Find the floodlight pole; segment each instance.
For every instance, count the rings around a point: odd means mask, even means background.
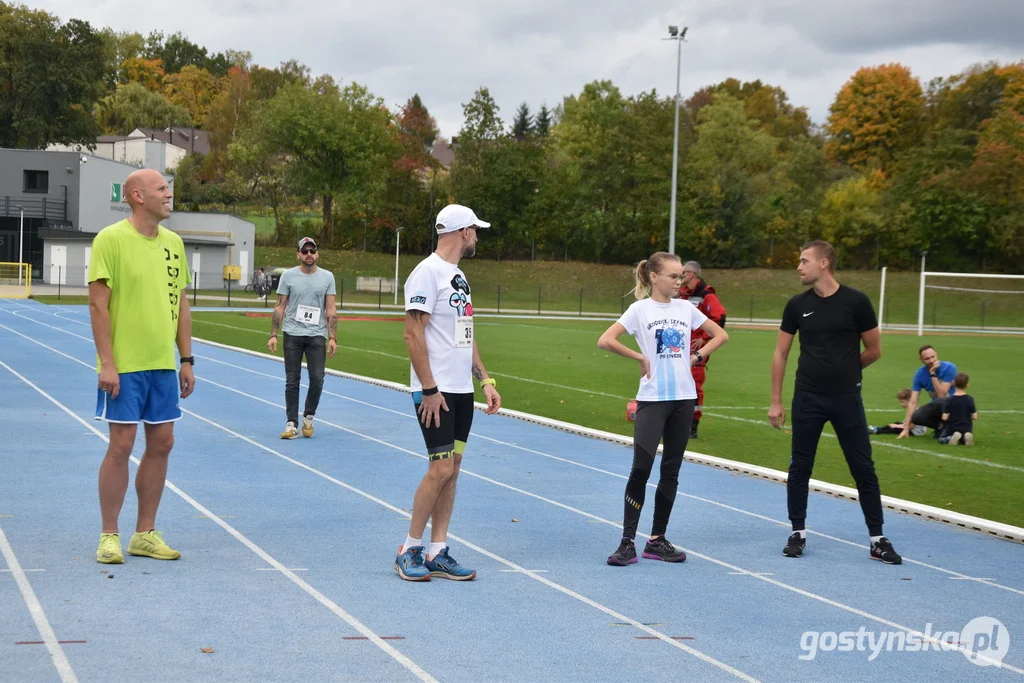
[[[917,336],[923,336],[924,316],[925,284],[926,277],[925,274],[926,258],[928,251],[924,250],[921,254],[920,283],[919,288],[919,302],[918,325]]]
[[[399,255],[400,233],[405,227],[398,227],[396,231],[396,243],[395,266],[394,293],[394,304],[397,305],[399,266]]]
[[[19,231],[19,265],[18,274],[19,282],[18,281],[19,288],[22,284],[23,262],[23,238],[24,230],[23,232],[24,220],[24,208],[20,205],[16,207],[20,210]]]
[[[679,115],[681,60],[681,45],[689,28],[683,27],[681,34],[676,26],[669,26],[670,40],[675,40],[677,44],[677,69],[676,90],[674,104],[674,127],[672,169],[670,216],[670,228],[668,252],[675,255],[676,217],[677,191],[678,159]]]

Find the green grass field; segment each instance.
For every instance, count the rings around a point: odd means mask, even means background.
[[[1024,426],[1024,376],[1018,354],[1024,350],[1024,339],[1011,337],[935,336],[924,339],[936,345],[942,358],[954,362],[972,377],[970,393],[975,396],[980,415],[974,448],[942,446],[927,436],[897,442],[894,436],[872,437],[876,463],[884,494],[1024,527],[1024,453],[1020,447]],[[482,318],[475,323],[483,357],[490,373],[498,378],[505,407],[631,436],[633,426],[625,420],[625,403],[636,394],[637,364],[597,349],[596,341],[606,322]],[[700,439],[691,443],[690,450],[781,470],[788,469],[789,436],[767,426],[770,362],[776,331],[730,328],[731,341],[710,362]],[[341,347],[329,367],[407,384],[409,371],[400,322],[343,320],[339,329]],[[910,383],[921,339],[913,335],[885,334],[882,359],[865,372],[864,399],[870,423],[881,424],[900,418],[901,411],[894,394]],[[194,336],[263,352],[270,320],[237,313],[195,312]],[[835,438],[822,438],[814,477],[845,486],[854,486]],[[797,349],[793,349],[785,393],[787,403],[791,396]],[[780,490],[779,508],[784,510],[784,493]],[[1004,465],[1014,469],[998,468],[985,463]]]

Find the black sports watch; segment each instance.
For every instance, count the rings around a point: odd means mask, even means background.
[[[189,356],[187,357],[182,357],[181,356],[180,361],[182,364],[187,363],[191,364],[194,368],[195,362],[195,360],[193,356]]]

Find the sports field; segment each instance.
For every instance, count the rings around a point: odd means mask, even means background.
[[[899,441],[893,436],[872,437],[883,494],[1024,527],[1024,454],[1019,444],[1024,432],[1024,374],[1021,359],[1024,343],[1020,337],[978,336],[926,336],[886,333],[883,339],[883,358],[865,372],[864,401],[871,424],[884,424],[902,416],[894,394],[907,385],[918,365],[917,350],[925,341],[936,346],[941,359],[952,361],[971,375],[971,388],[980,414],[974,447],[941,446],[928,436]],[[631,434],[632,426],[625,418],[625,404],[635,393],[638,376],[635,364],[597,349],[596,342],[608,321],[550,320],[478,316],[477,335],[487,370],[499,380],[504,407],[613,432]],[[782,470],[788,467],[789,437],[768,427],[769,370],[776,334],[772,329],[746,329],[730,325],[730,342],[711,361],[706,385],[705,416],[700,428],[700,439],[689,448],[707,454]],[[340,349],[328,367],[408,384],[408,368],[400,316],[377,317],[353,315],[339,324]],[[263,352],[270,319],[237,312],[194,312],[194,336]],[[813,477],[836,484],[854,486],[835,439],[826,427]],[[794,346],[785,391],[786,401],[791,397],[797,350]]]

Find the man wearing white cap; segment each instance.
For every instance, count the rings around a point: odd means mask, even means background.
[[[411,361],[410,386],[428,456],[428,470],[416,491],[408,536],[395,561],[395,568],[401,578],[410,581],[429,581],[432,576],[462,581],[475,578],[476,572],[461,566],[449,555],[446,539],[454,502],[457,477],[473,417],[474,405],[473,377],[481,383],[487,402],[486,414],[493,414],[501,407],[495,380],[487,377],[474,336],[471,291],[465,275],[458,266],[460,259],[475,256],[479,229],[491,227],[468,208],[454,203],[441,210],[436,219],[437,249],[414,269],[405,283],[404,291],[406,303],[405,338]],[[428,519],[432,521],[429,548],[425,548],[422,539]]]

